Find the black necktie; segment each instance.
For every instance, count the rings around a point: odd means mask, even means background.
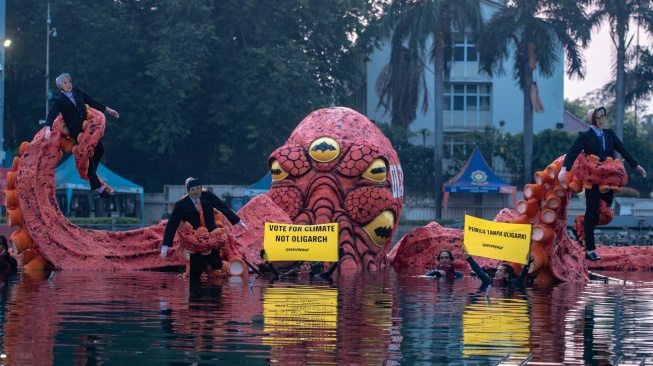
[[[604,161],[606,159],[605,148],[604,134],[601,130],[600,136],[599,134],[600,146],[600,152],[601,150],[600,157],[600,161]]]

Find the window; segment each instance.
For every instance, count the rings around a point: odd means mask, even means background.
[[[445,131],[459,131],[459,132],[483,129],[486,126],[491,125],[491,83],[478,84],[474,83],[445,83],[443,92],[444,94],[444,125]]]
[[[453,56],[453,62],[478,62],[478,50],[476,44],[471,43],[470,39],[467,35],[461,36],[457,33],[454,37]]]

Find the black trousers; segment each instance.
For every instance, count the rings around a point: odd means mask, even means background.
[[[97,169],[100,163],[102,157],[104,153],[104,148],[103,144],[100,139],[94,149],[94,155],[89,158],[88,176],[90,185],[92,191],[100,187],[101,183],[97,175]]]
[[[204,255],[199,252],[190,255],[190,278],[199,278],[208,264],[214,269],[222,269],[222,261],[220,257],[220,251],[214,248],[209,255]]]
[[[584,220],[585,242],[586,250],[596,250],[594,230],[599,220],[599,211],[600,200],[604,200],[609,208],[613,204],[614,192],[612,189],[605,193],[600,193],[598,185],[594,185],[590,190],[585,189],[586,204],[586,208]]]

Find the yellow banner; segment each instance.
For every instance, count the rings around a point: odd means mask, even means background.
[[[264,245],[266,260],[271,261],[294,261],[292,260],[339,262],[338,252],[339,240],[338,223],[334,223],[319,225],[303,225],[281,224],[266,222],[264,232]]]
[[[480,219],[469,215],[465,215],[464,232],[464,249],[467,254],[506,261],[516,263],[527,264],[529,260],[532,226],[531,224],[517,224],[496,222]]]

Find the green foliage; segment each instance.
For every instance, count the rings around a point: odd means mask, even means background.
[[[454,152],[451,163],[445,177],[448,179],[457,174],[469,158],[475,146],[477,146],[490,168],[494,168],[494,161],[493,157],[499,155],[501,151],[505,149],[504,142],[503,130],[492,127],[486,126],[483,131],[475,131],[457,135],[456,139],[463,144],[454,145]],[[449,139],[445,135],[445,140]]]
[[[535,149],[533,159],[533,172],[540,171],[544,169],[555,160],[566,153],[578,134],[574,133],[570,133],[560,130],[554,130],[550,129],[542,131],[534,136],[534,145]]]
[[[578,98],[574,100],[564,99],[564,110],[568,111],[578,118],[582,121],[587,122],[587,114],[590,109],[597,108],[583,100]]]
[[[179,184],[191,175],[216,184],[248,184],[265,174],[267,157],[276,147],[281,146],[300,121],[313,110],[334,105],[350,106],[349,95],[363,84],[364,61],[371,51],[379,31],[378,17],[383,8],[381,0],[345,0],[323,1],[288,0],[267,2],[248,0],[196,1],[176,0],[128,0],[92,2],[77,0],[51,1],[52,26],[57,28],[57,38],[50,37],[50,89],[55,92],[54,77],[65,71],[72,75],[73,83],[120,113],[120,120],[109,117],[104,139],[106,151],[103,163],[116,172],[149,189],[160,190],[163,184]],[[7,37],[15,41],[7,53],[7,90],[5,130],[6,147],[16,150],[22,141],[30,141],[40,127],[36,121],[45,116],[43,81],[46,2],[38,0],[21,0],[7,3]]]
[[[557,63],[561,62],[558,57],[561,44],[566,54],[567,75],[583,77],[583,59],[580,54],[581,47],[585,47],[590,37],[590,28],[582,6],[586,1],[525,0],[509,2],[507,6],[500,8],[487,23],[479,44],[480,58],[479,66],[481,71],[490,76],[505,74],[504,64],[510,57],[512,61],[512,75],[524,93],[529,93],[534,82],[534,69],[545,79],[553,76]],[[535,142],[533,138],[533,106],[530,98],[523,98],[524,122],[522,147],[524,160],[522,164],[524,183],[528,182],[532,171]]]
[[[648,134],[641,131],[640,126],[627,119],[624,128],[624,145],[631,156],[637,160],[638,164],[645,168],[648,174],[652,174],[653,164],[653,145],[647,141]],[[628,175],[628,185],[642,193],[642,196],[647,197],[652,189],[650,181],[650,175],[645,178],[640,175],[635,169],[633,169],[624,161]]]
[[[443,81],[448,73],[453,52],[453,41],[456,30],[469,30],[473,36],[477,36],[483,23],[479,0],[435,1],[392,0],[382,21],[384,29],[384,39],[390,39],[391,59],[377,80],[376,89],[380,96],[380,105],[391,113],[392,125],[406,128],[416,119],[416,111],[422,104],[422,110],[426,111],[428,102],[426,65],[434,65],[437,80]],[[436,82],[436,93],[444,88]],[[436,114],[442,114],[442,110],[435,110]]]
[[[417,135],[401,127],[392,127],[386,124],[382,124],[377,126],[391,142],[393,147],[398,154],[404,174],[404,184],[406,191],[413,191],[430,192],[433,190],[434,180],[433,147],[416,145],[412,143]]]

